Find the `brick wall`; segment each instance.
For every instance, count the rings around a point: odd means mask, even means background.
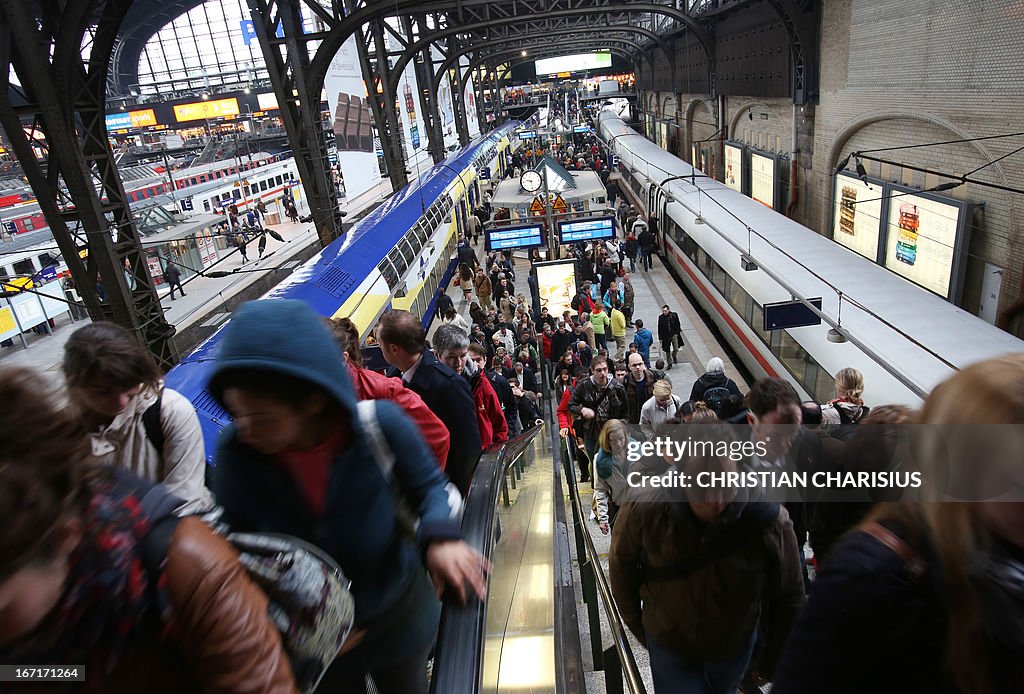
[[[903,0],[896,4],[871,0],[823,0],[820,40],[820,103],[794,108],[790,99],[732,95],[722,98],[729,137],[760,148],[792,155],[795,128],[798,202],[792,217],[826,236],[831,228],[832,171],[839,160],[853,151],[972,138],[1024,131],[1024,51],[1019,40],[1024,19],[1024,0],[952,3],[945,0]],[[1024,249],[1021,237],[1024,196],[966,184],[943,195],[985,205],[969,222],[971,234],[962,306],[977,313],[986,262],[1003,269],[1000,310],[1020,298]],[[1024,146],[1024,137],[888,151],[877,155],[899,165],[864,163],[869,175],[925,189],[950,179],[911,171],[906,165],[961,175]],[[711,137],[717,129],[717,101],[703,102],[709,95],[681,93],[677,110],[662,109],[662,118],[671,114],[684,128],[677,153],[690,160],[690,142]],[[971,177],[1024,190],[1024,155],[1023,151],[974,173]],[[659,105],[672,100],[668,92],[655,92]],[[1024,325],[1013,325],[1015,334],[1024,334]]]

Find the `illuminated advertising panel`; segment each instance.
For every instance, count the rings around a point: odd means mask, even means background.
[[[537,75],[555,75],[559,73],[581,71],[612,67],[612,58],[609,52],[577,54],[535,61],[535,67]]]
[[[181,122],[187,122],[191,121],[238,115],[240,112],[238,102],[236,98],[223,99],[197,102],[173,106],[176,121]]]
[[[881,234],[883,190],[881,183],[869,184],[854,176],[841,173],[835,176],[832,238],[838,243],[877,263]]]
[[[615,234],[613,217],[599,217],[588,219],[558,222],[560,244],[568,244],[576,242],[608,239],[613,238]]]
[[[571,302],[577,291],[574,260],[534,264],[536,275],[541,307],[546,307],[552,316],[560,316],[566,311],[571,310]]]
[[[731,189],[738,192],[743,192],[743,149],[739,146],[726,143],[724,147],[724,157],[725,161],[724,182]]]
[[[545,245],[543,230],[540,225],[495,228],[486,231],[486,248],[488,252],[497,250],[540,247]]]
[[[906,194],[910,189],[899,186],[888,186],[886,243],[884,263],[885,267],[919,285],[950,300],[955,300],[959,290],[961,265],[960,260],[965,234],[963,229],[966,205],[958,201],[917,194]]]
[[[752,199],[774,210],[775,202],[775,158],[763,155],[751,151],[750,191]]]
[[[258,107],[262,110],[270,110],[279,108],[275,93],[272,92],[268,93],[263,93],[257,94]]]
[[[110,114],[105,117],[106,129],[109,131],[132,128],[136,128],[157,125],[157,120],[153,108],[134,111]]]

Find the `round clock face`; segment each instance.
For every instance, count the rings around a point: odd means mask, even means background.
[[[522,174],[520,182],[523,189],[528,192],[534,192],[540,189],[543,182],[540,173],[531,170]]]

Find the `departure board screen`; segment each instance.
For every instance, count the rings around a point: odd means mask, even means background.
[[[613,238],[615,234],[614,217],[599,217],[587,219],[559,222],[559,235],[561,244],[566,244],[583,241],[598,240]]]
[[[535,139],[537,137],[537,133],[532,130],[525,130],[518,133],[518,138],[521,140]]]
[[[541,247],[545,245],[543,229],[540,225],[529,225],[531,226],[508,227],[489,229],[486,233],[486,251],[504,250],[508,249]]]

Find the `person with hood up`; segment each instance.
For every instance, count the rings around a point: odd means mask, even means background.
[[[650,369],[650,350],[654,342],[654,337],[650,330],[644,327],[643,321],[639,319],[635,321],[635,332],[633,342],[642,358],[645,366]]]
[[[717,412],[717,407],[732,395],[741,396],[740,390],[734,381],[726,376],[724,372],[724,361],[718,357],[713,357],[707,362],[706,372],[695,381],[690,394],[689,402],[704,402],[713,410]]]
[[[447,587],[462,601],[467,597],[466,584],[481,598],[485,595],[486,560],[461,540],[457,502],[448,496],[444,475],[412,422],[390,401],[375,401],[375,421],[393,456],[392,483],[382,471],[383,462],[374,458],[373,436],[364,430],[352,384],[340,351],[321,319],[305,303],[288,300],[262,300],[244,304],[225,329],[208,387],[212,396],[230,412],[234,421],[223,431],[216,455],[214,486],[227,523],[236,531],[287,533],[314,544],[335,558],[353,585],[357,646],[336,660],[321,685],[324,691],[362,692],[366,675],[371,674],[381,694],[426,694],[426,662],[435,639],[440,613],[437,595]],[[419,520],[412,537],[399,519],[396,487]]]

